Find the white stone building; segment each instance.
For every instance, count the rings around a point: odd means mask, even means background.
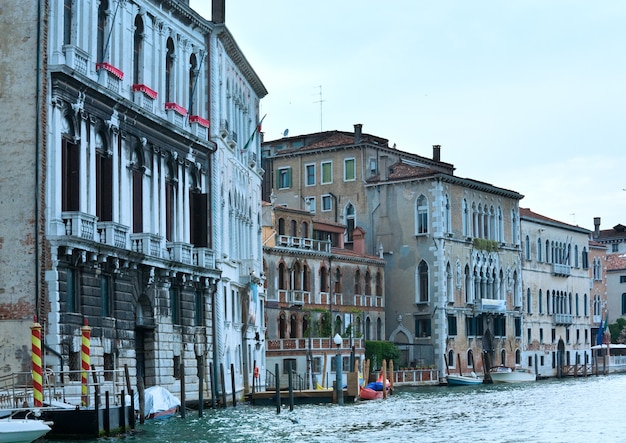
[[[601,299],[591,299],[591,282],[589,256],[589,230],[551,219],[521,207],[522,273],[524,308],[524,345],[523,356],[524,364],[533,369],[541,376],[560,376],[576,365],[591,364],[592,360],[591,346],[595,344],[596,338],[591,328],[598,319],[595,315],[601,313]]]

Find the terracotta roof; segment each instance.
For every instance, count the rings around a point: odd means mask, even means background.
[[[328,137],[308,145],[302,147],[300,150],[313,150],[322,148],[326,148],[345,145],[349,145],[354,144],[354,137],[343,133],[335,132],[337,133],[331,133]]]
[[[580,229],[588,230],[579,226],[566,223],[545,216],[534,212],[528,208],[520,208],[520,216],[523,217],[532,218],[541,221],[559,224],[565,226]]]
[[[607,254],[606,269],[607,271],[622,270],[626,269],[626,254]]]
[[[626,227],[620,224],[616,224],[612,229],[599,230],[599,235],[593,237],[597,240],[607,242],[605,241],[615,240],[626,239]]]
[[[363,254],[359,254],[350,249],[346,249],[331,247],[331,253],[335,255],[347,257],[351,257],[360,258],[371,260],[375,260],[379,261],[384,264],[385,260],[380,258],[379,256],[375,256]]]

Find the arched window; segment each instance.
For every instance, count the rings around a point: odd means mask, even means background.
[[[532,303],[531,296],[531,292],[530,288],[527,288],[527,298],[526,296],[527,312],[529,314],[531,314],[531,301]]]
[[[453,280],[453,276],[450,264],[448,261],[446,268],[446,287],[447,299],[448,303],[454,303],[454,293]]]
[[[584,316],[588,316],[588,299],[587,294],[584,294],[583,299],[584,306],[583,308],[584,312]]]
[[[311,336],[312,331],[310,329],[310,318],[308,314],[304,314],[302,318],[302,331],[303,337],[311,337],[312,335]]]
[[[516,349],[515,354],[515,361],[516,365],[520,365],[521,363],[521,351],[518,349]]]
[[[450,349],[448,352],[448,366],[454,368],[455,366],[455,354],[453,349]]]
[[[198,75],[199,73],[198,68],[198,64],[196,54],[192,53],[190,56],[189,63],[189,100],[188,111],[189,115],[195,115],[195,94],[197,83]]]
[[[371,275],[369,271],[370,270],[367,270],[365,276],[365,295],[371,295]]]
[[[337,266],[335,269],[334,276],[334,292],[339,294],[343,292],[342,283],[342,275],[340,267]]]
[[[381,340],[383,339],[382,328],[382,322],[381,318],[377,318],[376,323],[376,340]]]
[[[113,221],[113,168],[111,152],[107,146],[105,136],[101,133],[97,133],[95,137],[96,153],[96,214],[99,221]]]
[[[525,258],[526,260],[530,260],[531,259],[530,242],[530,237],[527,235],[526,234],[524,247],[525,251]]]
[[[328,277],[328,272],[325,266],[322,266],[320,270],[320,286],[321,292],[329,292]]]
[[[281,262],[278,267],[278,288],[279,290],[283,290],[287,289],[286,280],[287,272],[285,263]]]
[[[543,290],[539,289],[538,296],[538,300],[539,314],[543,314],[543,302],[542,291]]]
[[[375,295],[380,297],[383,295],[382,290],[383,280],[381,272],[377,272],[376,277],[376,293]]]
[[[541,238],[538,238],[537,243],[537,261],[540,262],[542,261],[542,243]]]
[[[291,220],[290,223],[290,236],[294,237],[298,237],[297,228],[297,223],[295,220]]]
[[[346,232],[345,238],[347,242],[353,242],[353,232],[356,226],[356,215],[354,206],[350,203],[348,203],[345,208]]]
[[[309,226],[307,222],[302,222],[301,229],[301,236],[304,238],[309,238],[309,230],[308,226]]]
[[[175,240],[176,226],[176,210],[177,206],[176,201],[176,179],[174,165],[170,162],[168,162],[165,171],[165,208],[166,240],[171,242]]]
[[[450,200],[448,196],[449,195],[445,195],[444,200],[444,233],[448,233],[452,232],[451,221],[451,211]]]
[[[298,326],[297,319],[297,318],[295,314],[291,314],[290,319],[290,338],[296,338],[298,337],[297,324]]]
[[[429,283],[428,266],[423,259],[418,266],[418,281],[417,287],[418,291],[417,298],[417,302],[423,303],[429,301]]]
[[[500,354],[501,364],[505,366],[506,366],[506,351],[503,349],[502,349]]]
[[[474,364],[474,362],[473,353],[471,349],[467,351],[467,364],[468,368],[473,368]]]
[[[137,15],[135,18],[135,27],[133,43],[133,84],[143,84],[143,52],[144,30],[144,24],[141,16]]]
[[[343,328],[343,324],[341,315],[336,315],[334,323],[334,333],[342,335],[344,332]]]
[[[285,235],[285,221],[283,218],[279,218],[278,223],[278,234],[281,235]]]
[[[370,317],[367,317],[365,321],[365,329],[364,334],[365,332],[365,340],[371,340],[371,321]]]
[[[107,11],[109,7],[108,0],[101,0],[98,9],[98,26],[96,39],[97,53],[97,58],[96,63],[104,62],[105,53],[106,49],[107,37]],[[67,41],[63,44],[68,44],[71,42]],[[70,11],[71,9],[71,0],[70,2]]]
[[[360,280],[361,280],[360,270],[357,269],[355,272],[354,283],[354,295],[361,294]]]
[[[73,13],[72,8],[73,0],[64,0],[63,30],[63,44],[68,45],[72,44],[72,29]]]
[[[132,189],[132,221],[133,233],[143,233],[143,180],[145,168],[143,166],[143,158],[141,150],[139,149],[134,150],[131,157]]]
[[[174,67],[175,55],[175,48],[173,39],[170,36],[167,41],[166,47],[167,49],[165,63],[165,102],[173,102],[175,95],[174,91],[175,89],[175,71]]]
[[[292,267],[292,277],[293,285],[292,289],[297,290],[302,290],[302,275],[301,266],[299,262],[295,262]]]
[[[307,292],[310,292],[310,271],[309,267],[305,264],[303,267],[302,280],[302,289]]]
[[[284,313],[281,313],[279,317],[279,323],[278,327],[279,333],[279,338],[282,339],[286,338],[286,329],[287,327],[285,315]]]
[[[468,204],[466,199],[463,199],[462,204],[462,228],[463,236],[465,237],[469,237],[470,235],[470,220],[469,209]]]
[[[583,247],[582,256],[582,265],[583,269],[588,269],[588,254],[586,248],[587,247]]]
[[[579,260],[578,245],[575,245],[574,250],[574,265],[576,268],[579,267]]]
[[[420,195],[416,202],[416,214],[415,218],[416,228],[416,235],[419,235],[428,233],[428,201],[424,195]]]
[[[465,299],[465,303],[472,303],[473,301],[472,291],[471,276],[470,270],[468,265],[466,265],[464,272],[464,283]]]

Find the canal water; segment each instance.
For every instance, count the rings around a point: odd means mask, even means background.
[[[626,374],[608,376],[544,380],[533,383],[510,385],[483,385],[471,387],[434,387],[400,388],[387,400],[365,401],[343,405],[296,405],[292,412],[285,406],[278,415],[275,407],[256,407],[245,405],[219,410],[206,409],[200,419],[196,411],[188,411],[186,419],[175,417],[159,421],[148,421],[143,425],[137,425],[136,433],[122,439],[106,438],[88,441],[101,443],[117,441],[142,443],[233,442],[357,442],[390,441],[447,442],[617,442],[626,440]]]

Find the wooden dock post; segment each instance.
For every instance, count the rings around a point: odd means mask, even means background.
[[[199,356],[201,357],[197,359],[198,371],[198,416],[201,417],[203,416],[203,412],[204,400],[203,396],[204,384],[204,363],[203,356]]]
[[[294,407],[294,394],[293,390],[292,369],[292,363],[290,360],[289,365],[289,376],[288,381],[289,397],[289,401],[290,411],[293,411]]]
[[[109,390],[105,391],[105,404],[103,420],[103,428],[104,432],[107,437],[110,435],[110,403]]]
[[[184,362],[181,358],[180,369],[180,381],[181,403],[181,417],[184,418],[186,417],[186,409],[185,386],[185,367]]]
[[[277,413],[278,415],[281,411],[281,407],[280,388],[279,367],[279,363],[275,363],[275,378],[276,400]]]
[[[394,379],[395,378],[394,369],[393,360],[390,360],[389,363],[390,383],[390,388],[389,393],[392,394],[393,394]],[[383,388],[386,389],[386,386]]]
[[[139,420],[142,425],[145,423],[145,388],[142,376],[137,377],[138,396],[139,406],[138,404],[139,414]]]
[[[382,362],[382,366],[381,370],[383,389],[382,388],[383,395],[383,399],[387,399],[386,379],[387,381],[386,371],[387,363],[385,359],[383,359]]]
[[[216,410],[217,394],[215,381],[212,377],[211,380],[211,384],[210,382],[211,388],[211,400],[212,408]],[[209,374],[213,374],[213,363],[209,361]]]
[[[236,396],[235,377],[234,365],[232,362],[230,366],[231,376],[231,381],[232,399],[233,407],[236,407]]]
[[[225,408],[227,407],[226,397],[225,376],[224,366],[223,363],[220,363],[220,376],[221,380],[222,396],[222,407]]]

